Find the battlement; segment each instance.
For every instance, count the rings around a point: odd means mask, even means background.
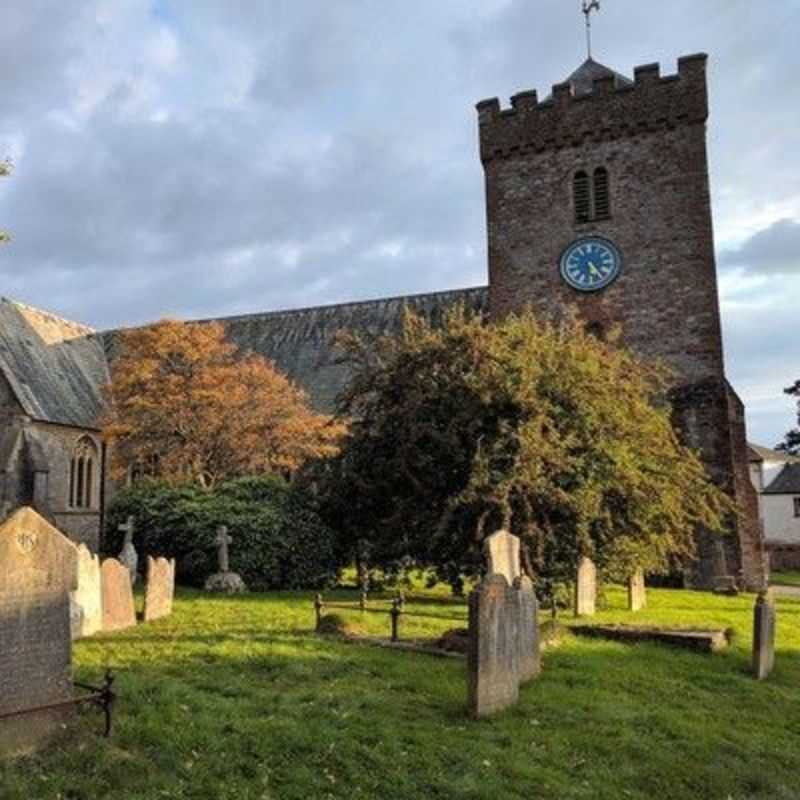
[[[707,54],[695,54],[678,59],[678,74],[662,76],[659,63],[636,66],[634,70],[634,81],[620,86],[613,73],[594,79],[591,92],[576,94],[570,81],[554,85],[550,97],[540,103],[536,90],[523,91],[511,97],[511,108],[502,109],[497,97],[477,103],[480,133],[481,159],[484,163],[497,158],[505,158],[523,152],[537,152],[549,149],[581,145],[586,140],[597,141],[616,138],[688,124],[704,123],[708,116],[706,73]]]

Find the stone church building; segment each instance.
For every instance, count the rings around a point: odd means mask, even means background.
[[[678,377],[671,396],[676,427],[685,443],[698,450],[713,479],[736,497],[741,512],[725,542],[699,532],[699,559],[687,577],[691,586],[710,587],[719,576],[735,575],[743,586],[758,587],[763,577],[763,545],[756,494],[750,481],[743,406],[725,376],[714,251],[706,143],[708,108],[705,54],[680,58],[677,75],[661,76],[658,64],[636,67],[632,81],[590,59],[541,101],[533,90],[516,94],[506,109],[495,98],[478,103],[480,154],[485,173],[489,263],[487,287],[288,311],[270,312],[223,319],[229,339],[243,350],[263,354],[307,390],[316,409],[328,411],[347,378],[346,367],[336,363],[331,340],[342,328],[381,333],[397,330],[404,305],[433,320],[458,301],[494,320],[529,305],[549,318],[573,306],[598,336],[620,324],[624,343],[644,357],[663,359]],[[0,502],[4,513],[22,503],[31,504],[74,538],[98,547],[108,493],[107,456],[97,430],[115,332],[98,332],[10,300],[0,301],[0,400],[5,423],[0,441]]]

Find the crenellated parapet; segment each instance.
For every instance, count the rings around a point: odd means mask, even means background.
[[[476,105],[479,117],[481,160],[485,163],[494,159],[564,147],[579,146],[585,142],[607,140],[689,124],[704,123],[708,116],[706,72],[707,54],[698,54],[679,58],[677,75],[661,76],[659,63],[635,67],[633,84],[620,85],[612,74],[595,79],[591,93],[576,94],[570,81],[555,85],[549,98],[540,102],[536,91],[523,91],[511,97],[511,108],[502,109],[497,98],[483,100]]]

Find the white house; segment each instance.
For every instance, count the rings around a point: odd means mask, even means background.
[[[764,529],[765,543],[770,555],[770,565],[773,570],[788,569],[800,569],[800,458],[750,443],[749,448],[749,461],[751,481],[759,494],[759,513]]]

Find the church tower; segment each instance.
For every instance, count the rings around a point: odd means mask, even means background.
[[[748,478],[744,409],[725,377],[713,238],[706,142],[708,110],[705,54],[680,58],[677,75],[661,76],[658,63],[635,68],[633,81],[590,59],[540,103],[535,90],[512,96],[510,108],[502,109],[497,98],[478,103],[481,159],[485,170],[488,235],[490,313],[495,319],[530,306],[539,314],[552,317],[568,306],[576,308],[589,327],[600,335],[614,325],[621,326],[623,342],[644,358],[661,359],[674,370],[676,381],[671,396],[675,425],[685,444],[699,451],[712,479],[736,497],[741,514],[731,535],[722,539],[698,532],[698,559],[686,578],[689,585],[711,589],[724,575],[733,575],[742,587],[757,588],[763,579],[763,545],[755,492]]]

